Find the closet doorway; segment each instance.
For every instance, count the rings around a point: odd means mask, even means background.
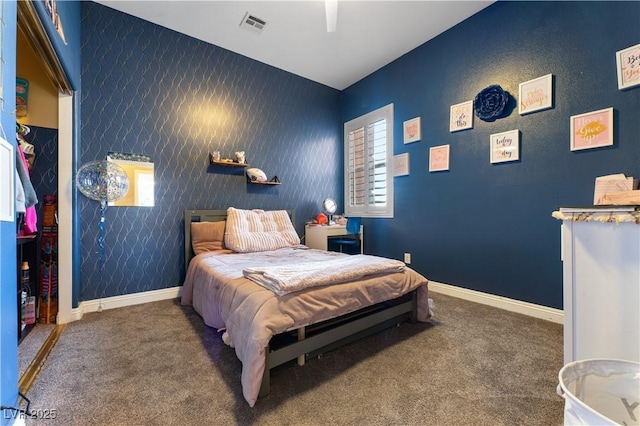
[[[34,187],[38,196],[38,232],[41,232],[41,214],[45,194],[55,194],[57,198],[58,266],[58,312],[54,326],[45,326],[44,335],[55,334],[56,326],[71,321],[72,317],[72,233],[73,155],[73,91],[31,1],[19,1],[17,5],[17,19],[16,76],[29,81],[27,100],[26,115],[16,120],[30,128],[31,135],[24,138],[34,146],[35,158],[33,165]],[[25,357],[32,357],[31,352],[38,352],[40,348],[31,347]],[[21,359],[22,355],[19,347],[19,365],[31,362]],[[35,335],[39,334],[36,325],[31,332]],[[32,268],[39,268],[39,264],[34,264]]]

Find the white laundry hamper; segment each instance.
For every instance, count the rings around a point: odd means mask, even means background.
[[[616,425],[640,425],[640,363],[631,361],[607,359],[588,359],[571,362],[565,365],[559,372],[559,383],[557,393],[565,399],[564,420],[564,425],[588,425],[593,426]]]

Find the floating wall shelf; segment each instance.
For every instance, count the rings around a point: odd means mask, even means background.
[[[276,175],[271,180],[267,181],[263,181],[251,180],[247,175],[247,182],[251,184],[260,185],[280,185],[281,183]]]
[[[213,160],[213,157],[211,153],[209,153],[209,164],[214,165],[228,167],[247,167],[250,165],[247,163],[240,163],[233,161],[231,161]]]

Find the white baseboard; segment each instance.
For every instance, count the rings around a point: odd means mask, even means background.
[[[470,301],[483,304],[560,324],[563,324],[563,311],[556,309],[498,296],[433,281],[429,281],[429,291],[435,292]],[[111,309],[169,299],[181,297],[182,286],[170,288],[131,294],[81,302],[78,308],[72,309],[72,321],[80,320],[85,313],[97,312],[102,305],[102,310]]]
[[[170,288],[137,293],[106,298],[80,302],[78,308],[72,309],[72,321],[80,320],[85,313],[93,312],[97,312],[101,310],[112,309],[163,300],[181,297],[182,290],[182,286],[178,286]]]
[[[470,301],[495,307],[509,311],[549,321],[556,323],[563,324],[563,311],[557,309],[516,300],[463,288],[437,282],[429,281],[429,292],[440,293]]]

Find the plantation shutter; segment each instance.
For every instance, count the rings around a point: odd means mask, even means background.
[[[393,217],[393,199],[392,174],[389,167],[391,159],[392,145],[392,104],[345,124],[345,212],[348,216],[381,217]]]
[[[369,170],[368,174],[369,186],[369,205],[374,206],[386,206],[387,182],[386,178],[387,174],[386,149],[386,119],[381,119],[369,125],[368,131],[369,135],[368,158]]]
[[[366,176],[365,169],[365,136],[364,128],[362,127],[349,133],[349,157],[350,163],[348,175],[349,176],[348,205],[353,206],[361,207],[365,205],[366,186],[365,181]]]

